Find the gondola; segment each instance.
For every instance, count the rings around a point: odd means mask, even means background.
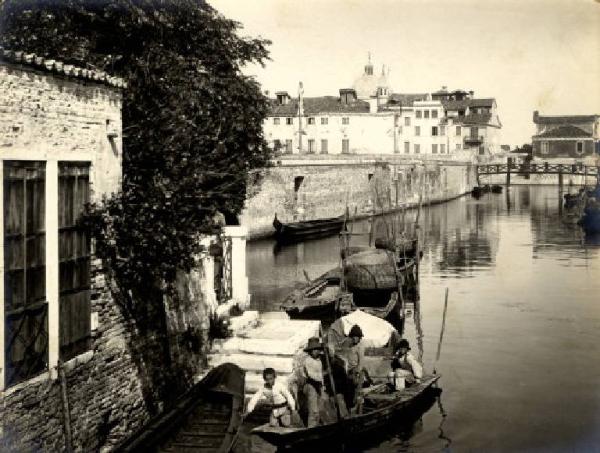
[[[497,194],[498,194],[502,193],[503,189],[504,188],[500,185],[494,185],[492,186],[491,187],[491,192]]]
[[[431,392],[437,392],[434,386],[442,375],[430,375],[424,377],[421,382],[402,390],[390,392],[386,385],[373,386],[373,390],[365,389],[363,397],[362,413],[355,415],[351,415],[338,421],[310,428],[294,428],[272,427],[267,424],[255,428],[252,432],[279,449],[287,451],[308,451],[312,447],[317,451],[326,451],[326,447],[332,446],[339,448],[361,439],[365,439],[369,433],[384,427],[392,421],[413,417],[415,411],[419,410],[419,403]]]
[[[282,223],[275,214],[273,225],[275,229],[275,234],[276,240],[280,243],[293,243],[307,239],[323,237],[338,234],[342,229],[347,216],[343,215],[338,217],[290,223]]]
[[[231,450],[242,421],[244,397],[245,372],[235,364],[225,363],[213,369],[175,404],[173,408],[155,419],[114,450],[118,452],[133,453],[196,451],[226,453]]]
[[[353,309],[353,303],[351,294],[342,290],[340,284],[341,273],[335,269],[324,274],[311,282],[302,288],[294,290],[281,304],[280,309],[286,312],[291,319],[307,319],[332,320],[347,313]]]

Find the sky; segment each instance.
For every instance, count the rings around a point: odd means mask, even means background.
[[[244,69],[246,73],[254,76],[270,94],[283,89],[296,96],[299,81],[303,82],[305,96],[337,95],[340,88],[350,87],[361,74],[369,51],[378,74],[383,64],[391,69],[389,77],[394,92],[409,93],[431,92],[441,88],[473,90],[476,97],[495,97],[502,125],[501,136],[502,143],[514,145],[530,142],[534,129],[532,118],[534,109],[542,114],[600,114],[600,0],[273,0],[209,0],[210,4],[227,17],[241,22],[240,35],[270,39],[270,60],[264,68],[252,65]]]

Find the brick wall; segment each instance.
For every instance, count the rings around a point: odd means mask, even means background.
[[[152,416],[160,412],[177,394],[189,385],[193,376],[202,367],[208,332],[208,320],[201,262],[194,274],[180,277],[178,286],[183,303],[179,304],[150,295],[134,295],[141,309],[130,306],[128,297],[118,292],[101,261],[92,258],[92,315],[98,317],[98,328],[92,332],[92,345],[90,350],[63,365],[74,449],[78,451],[96,451],[110,448],[137,429]],[[92,199],[119,190],[121,176],[121,94],[119,90],[102,84],[52,75],[27,67],[1,62],[0,67],[0,159],[83,160],[91,162]],[[0,451],[65,451],[65,402],[56,368],[0,392]],[[115,130],[119,135],[111,142],[106,135]]]

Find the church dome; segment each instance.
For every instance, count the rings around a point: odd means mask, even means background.
[[[358,99],[368,99],[377,96],[379,88],[380,94],[385,93],[387,96],[391,91],[388,80],[384,67],[380,76],[373,75],[373,66],[369,60],[362,75],[356,79],[353,85],[353,88],[356,92]]]

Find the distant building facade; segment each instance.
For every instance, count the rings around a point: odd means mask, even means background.
[[[276,97],[271,100],[271,109],[264,123],[265,138],[278,152],[290,154],[374,154],[449,155],[467,150],[480,155],[494,154],[500,151],[498,133],[502,126],[498,117],[496,102],[494,98],[482,99],[474,98],[474,93],[458,90],[450,92],[445,88],[434,93],[406,94],[393,92],[384,66],[380,75],[374,74],[373,66],[370,61],[365,65],[363,74],[356,79],[352,88],[339,89],[339,96],[303,97],[301,91],[296,99],[284,91],[275,93]]]
[[[536,133],[532,138],[533,154],[534,158],[547,159],[557,158],[561,159],[578,160],[600,153],[600,115],[541,116],[537,110],[533,115],[533,120],[536,126]]]

